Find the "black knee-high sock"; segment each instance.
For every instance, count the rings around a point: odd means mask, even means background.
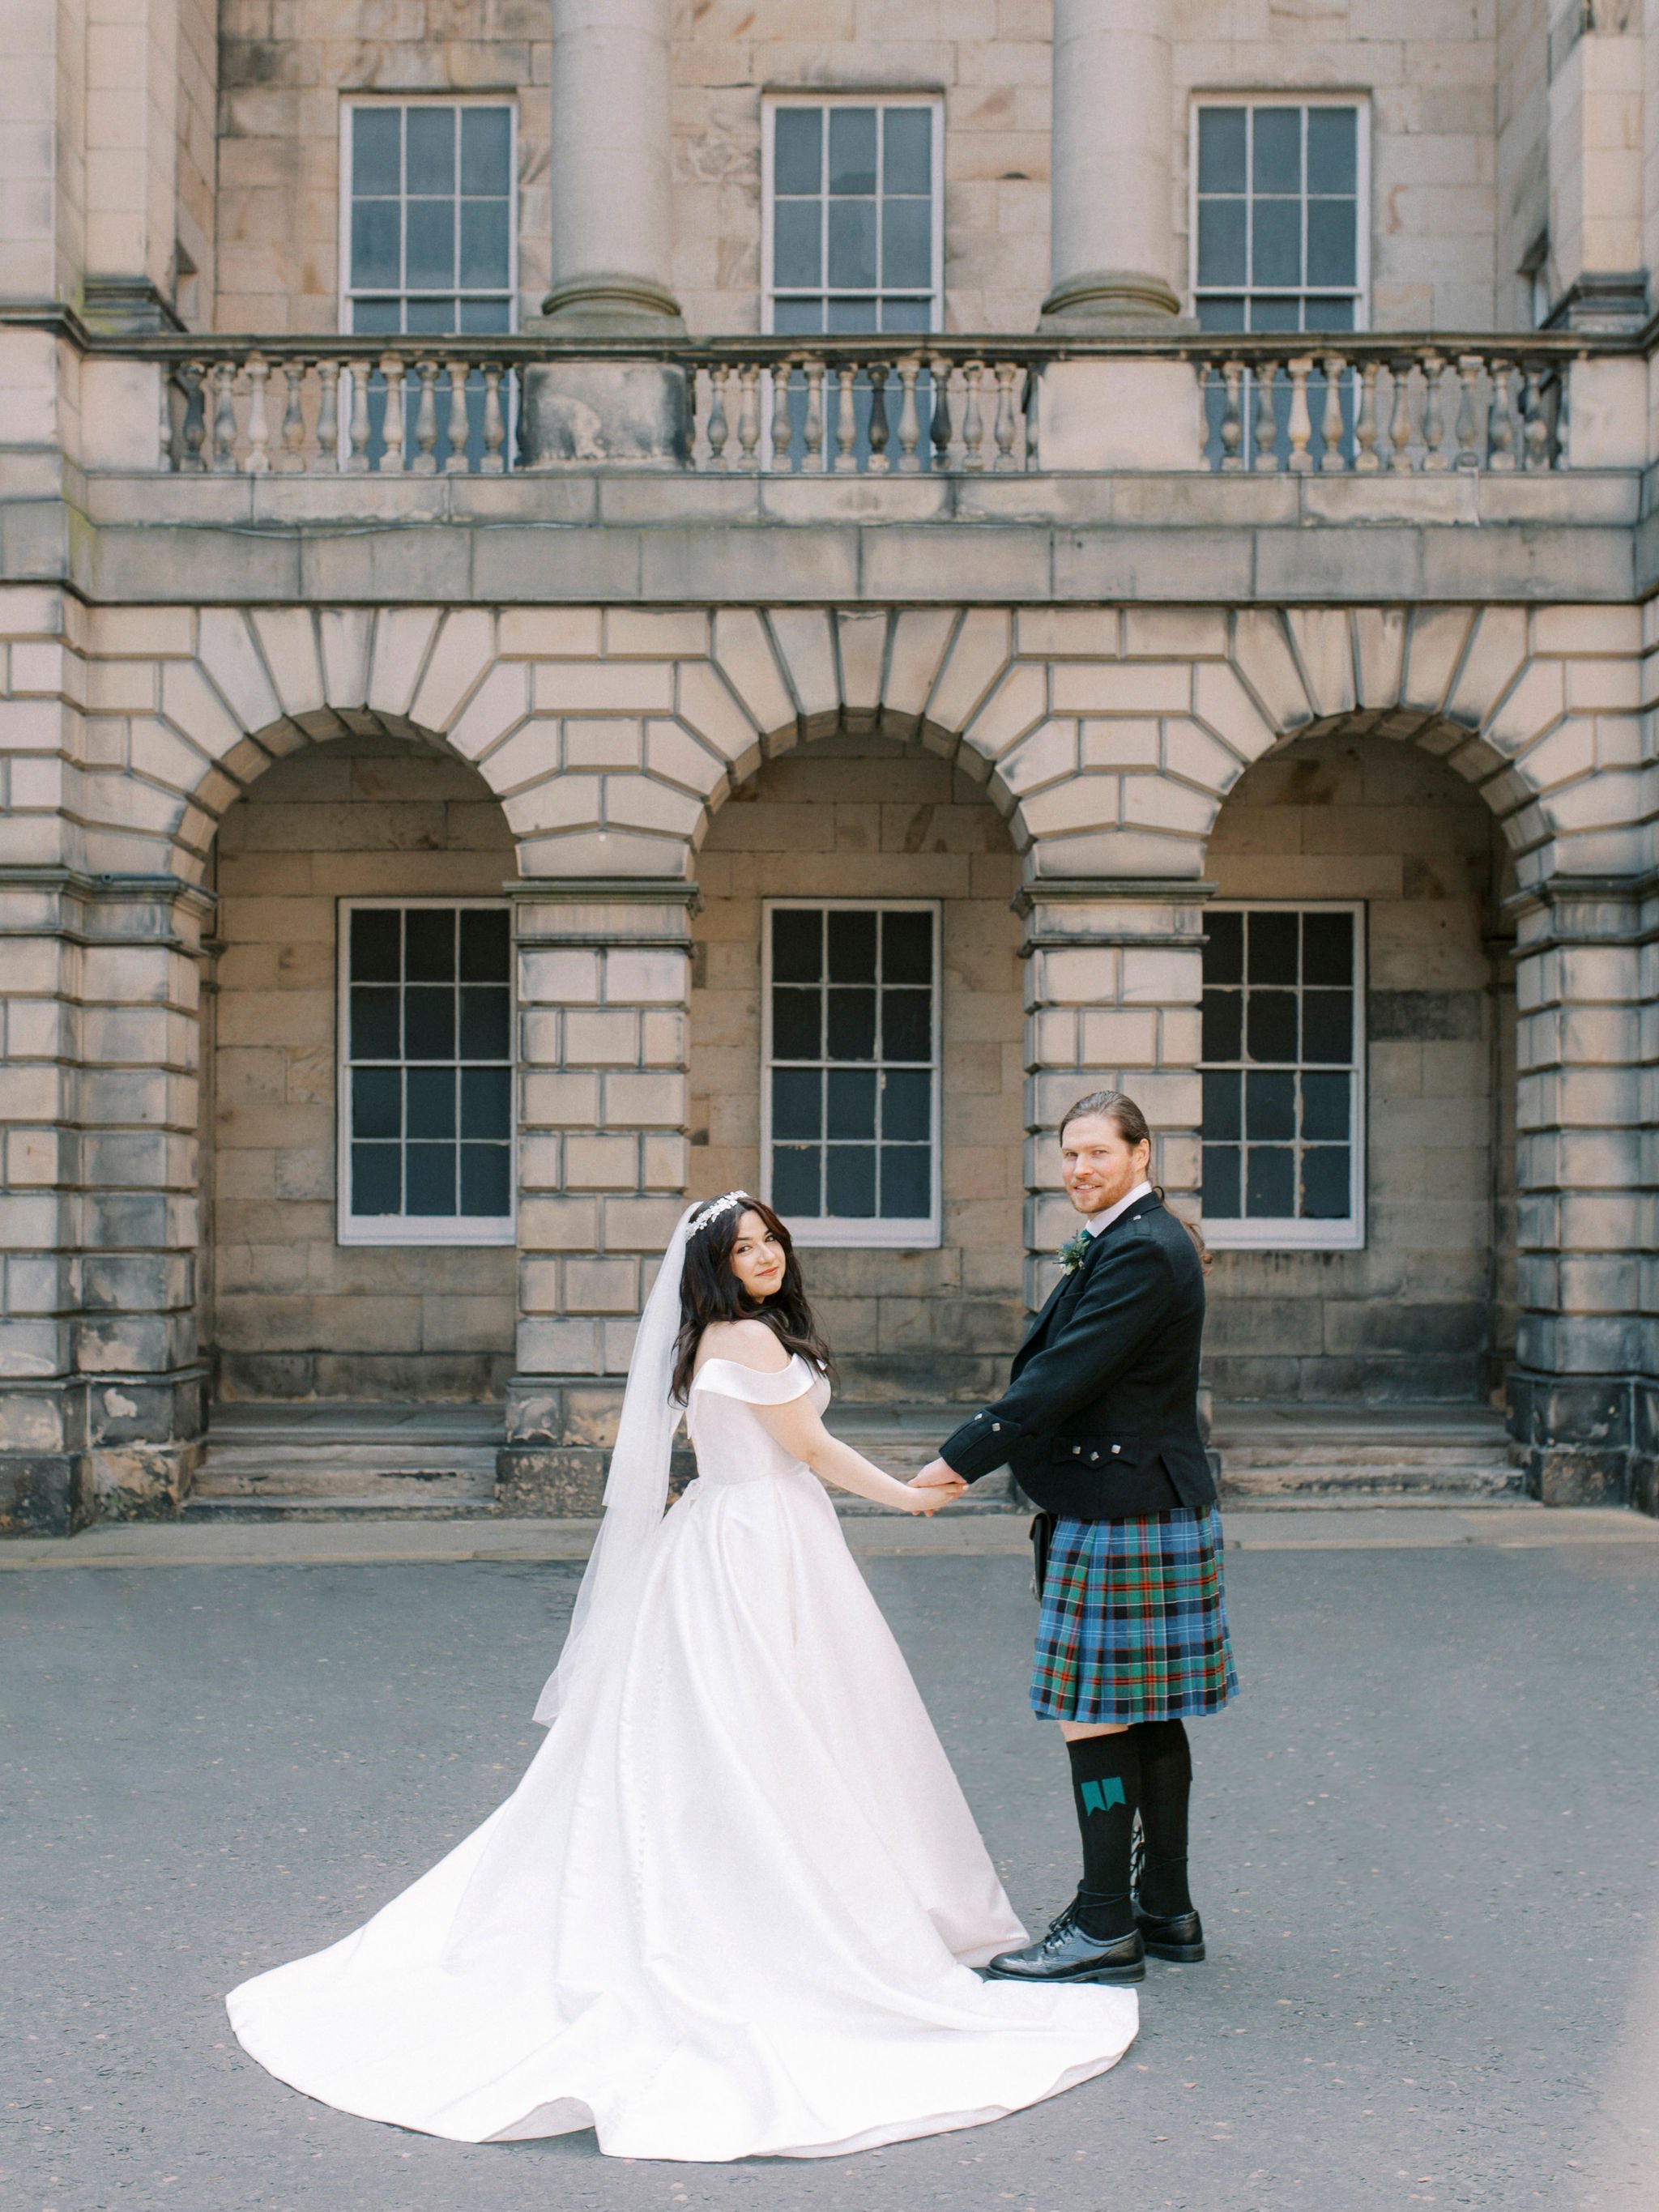
[[[1140,1807],[1146,1854],[1139,1892],[1142,1910],[1157,1916],[1172,1916],[1191,1910],[1188,1869],[1188,1827],[1192,1768],[1189,1744],[1182,1723],[1177,1719],[1137,1723],[1131,1731],[1139,1750]]]
[[[1106,1942],[1130,1932],[1134,1925],[1130,1897],[1130,1841],[1140,1789],[1139,1747],[1133,1729],[1117,1733],[1075,1740],[1067,1746],[1083,1851],[1083,1878],[1075,1912],[1086,1934]]]

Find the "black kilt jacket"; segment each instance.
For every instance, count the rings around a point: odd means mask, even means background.
[[[941,1456],[969,1483],[1007,1463],[1026,1493],[1048,1513],[1088,1520],[1138,1517],[1181,1504],[1200,1510],[1216,1501],[1216,1491],[1199,1425],[1197,1400],[1205,1298],[1203,1269],[1193,1239],[1153,1193],[1147,1194],[1095,1238],[1080,1265],[1055,1288],[1014,1358],[1008,1391],[954,1431],[941,1447]]]

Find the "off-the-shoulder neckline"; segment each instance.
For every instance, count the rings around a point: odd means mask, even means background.
[[[710,1355],[697,1370],[692,1379],[692,1389],[697,1388],[708,1369],[715,1366],[735,1368],[751,1376],[775,1378],[787,1374],[796,1363],[805,1364],[804,1356],[797,1352],[792,1352],[784,1368],[780,1370],[762,1370],[750,1366],[746,1364],[717,1355]]]

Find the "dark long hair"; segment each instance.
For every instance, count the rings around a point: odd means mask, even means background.
[[[805,1295],[799,1261],[785,1224],[768,1205],[744,1193],[740,1203],[727,1207],[704,1227],[688,1236],[680,1285],[681,1316],[672,1387],[673,1401],[684,1404],[688,1398],[702,1334],[714,1322],[758,1319],[770,1328],[787,1351],[804,1355],[821,1370],[834,1375],[833,1359]],[[784,1249],[785,1270],[782,1284],[769,1297],[757,1303],[750,1297],[730,1264],[740,1221],[746,1212],[755,1212]]]

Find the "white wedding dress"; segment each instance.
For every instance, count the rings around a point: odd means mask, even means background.
[[[346,2112],[460,2141],[506,2140],[594,2127],[603,2152],[627,2157],[717,2161],[756,2155],[825,2156],[977,2124],[1045,2098],[1114,2065],[1137,2032],[1133,1990],[983,1983],[969,1967],[1024,1940],[904,1662],[845,1544],[832,1503],[815,1476],[772,1440],[752,1407],[830,1389],[799,1356],[775,1375],[711,1358],[696,1378],[688,1419],[700,1474],[641,1545],[641,1580],[627,1638],[583,1694],[567,1701],[514,1793],[456,1849],[360,1929],[325,1950],[244,1982],[227,2002],[240,2043],[282,2081]]]

